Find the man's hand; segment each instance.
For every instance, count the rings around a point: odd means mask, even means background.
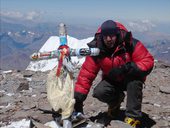
[[[126,64],[121,66],[117,68],[112,68],[109,73],[108,76],[110,80],[114,80],[115,81],[119,80],[119,77],[120,79],[123,75],[124,77],[129,70],[130,68],[130,62],[126,63]]]
[[[74,108],[75,112],[79,112],[83,113],[83,101],[86,99],[87,95],[79,93],[80,92],[74,92],[74,96],[76,103],[75,101],[75,105]]]

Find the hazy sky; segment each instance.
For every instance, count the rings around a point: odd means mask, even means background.
[[[1,12],[1,16],[8,16],[22,18],[26,18],[31,20],[50,21],[63,21],[73,23],[71,22],[80,23],[91,23],[95,24],[95,22],[99,22],[108,19],[113,19],[120,20],[118,19],[127,20],[148,20],[166,22],[170,22],[170,0],[0,0]]]

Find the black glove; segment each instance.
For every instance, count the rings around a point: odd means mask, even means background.
[[[120,66],[122,67],[116,68],[111,69],[111,70],[108,75],[109,80],[114,81],[118,81],[122,76],[126,78],[125,79],[126,81],[133,80],[143,80],[143,79],[146,75],[150,73],[151,70],[147,71],[141,71],[134,62],[130,62],[126,63],[127,64]]]
[[[87,95],[77,92],[75,92],[74,95],[74,97],[76,101],[74,108],[76,112],[80,112],[83,113],[83,101],[86,99]]]
[[[83,102],[76,102],[74,108],[75,112],[79,112],[83,113]]]
[[[126,63],[125,65],[119,66],[121,67],[111,69],[108,75],[108,78],[113,81],[116,81],[123,76],[125,76],[128,71],[130,70],[131,66],[130,62]]]

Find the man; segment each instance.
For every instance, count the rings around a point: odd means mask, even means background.
[[[127,102],[125,116],[126,114],[125,122],[132,126],[136,127],[140,124],[140,120],[142,116],[141,108],[142,100],[142,87],[147,75],[150,73],[154,65],[154,61],[153,57],[145,47],[140,41],[132,37],[131,32],[128,32],[126,28],[121,24],[117,22],[110,20],[106,20],[99,28],[92,42],[88,43],[88,47],[92,48],[96,47],[100,49],[100,53],[97,57],[87,56],[85,61],[79,73],[77,80],[75,84],[75,96],[76,102],[75,107],[75,111],[79,112],[83,112],[83,102],[86,98],[91,86],[93,81],[100,70],[102,71],[102,81],[94,88],[93,95],[94,97],[103,102],[108,104],[108,116],[114,117],[117,116],[120,105],[124,98],[124,94],[123,91],[127,91]]]

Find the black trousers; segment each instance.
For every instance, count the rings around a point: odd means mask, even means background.
[[[93,97],[94,97],[101,101],[105,103],[110,104],[117,102],[121,92],[122,93],[124,92],[122,91],[127,91],[127,99],[126,110],[125,115],[129,117],[136,118],[141,118],[142,116],[141,108],[142,102],[142,96],[143,82],[139,80],[133,80],[129,81],[124,84],[121,85],[117,83],[111,83],[106,80],[103,80],[95,87],[93,93]]]

